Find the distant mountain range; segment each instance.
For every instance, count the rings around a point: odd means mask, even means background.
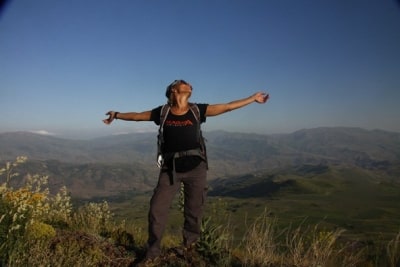
[[[302,166],[316,166],[345,165],[383,173],[385,177],[398,177],[400,162],[400,133],[377,130],[366,130],[357,128],[333,127],[300,130],[290,134],[266,135],[243,133],[236,133],[221,131],[205,132],[210,169],[208,178],[212,180],[241,175],[251,175],[259,171],[270,171]],[[50,175],[50,184],[55,187],[65,183],[73,196],[86,198],[117,195],[124,192],[141,192],[149,190],[154,187],[157,177],[157,169],[155,165],[156,143],[156,133],[142,133],[103,137],[90,140],[70,140],[24,132],[0,133],[0,162],[11,161],[18,156],[27,156],[29,160],[19,173],[44,174]]]

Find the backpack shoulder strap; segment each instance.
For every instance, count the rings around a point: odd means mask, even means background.
[[[162,106],[160,114],[160,128],[162,128],[163,127],[167,116],[170,110],[170,106],[167,104],[166,104]]]
[[[196,119],[200,126],[201,119],[200,116],[200,111],[198,105],[194,103],[189,103],[189,106],[191,111],[194,115]]]
[[[208,168],[208,164],[206,148],[205,141],[206,141],[204,137],[203,136],[201,128],[201,117],[199,108],[197,104],[193,103],[189,103],[190,107],[191,110],[195,117],[197,121],[197,139],[200,144],[202,154],[207,164],[207,170]]]
[[[201,128],[200,123],[201,125],[200,111],[198,105],[194,103],[189,103],[189,105],[190,109],[194,116],[197,122],[197,139],[200,143],[202,137],[201,130]]]
[[[170,106],[167,104],[166,104],[162,106],[160,114],[160,121],[158,135],[158,143],[157,141],[158,147],[158,153],[156,154],[160,155],[162,154],[161,150],[162,146],[163,141],[164,143],[163,132],[163,127],[168,114],[170,110]]]

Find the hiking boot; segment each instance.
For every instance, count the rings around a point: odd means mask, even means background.
[[[194,257],[198,257],[199,255],[196,249],[196,247],[193,243],[193,245],[187,247],[183,246],[172,248],[172,253],[173,253],[178,257],[184,259],[186,259]]]

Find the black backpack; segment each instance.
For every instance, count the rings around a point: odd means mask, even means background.
[[[171,158],[175,159],[184,156],[200,156],[207,164],[207,156],[206,151],[205,140],[202,134],[201,128],[200,126],[201,122],[200,115],[200,111],[197,105],[193,103],[189,103],[189,107],[195,118],[197,122],[197,140],[200,145],[200,149],[194,149],[186,151],[182,151],[174,153],[169,155],[165,155],[162,151],[162,146],[164,142],[163,133],[163,129],[165,121],[170,110],[170,105],[166,104],[162,106],[160,114],[160,124],[158,134],[158,143],[157,141],[158,146],[157,159],[160,155],[164,158]]]

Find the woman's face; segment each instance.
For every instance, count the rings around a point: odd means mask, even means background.
[[[180,84],[175,87],[173,91],[176,95],[185,95],[189,98],[191,95],[192,91],[192,87],[188,84]]]

